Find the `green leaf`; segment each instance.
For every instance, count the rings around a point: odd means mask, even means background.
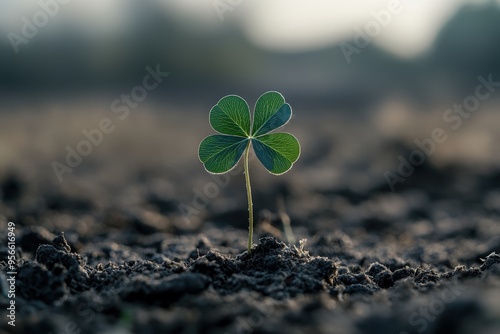
[[[252,123],[248,105],[240,96],[230,95],[223,98],[211,109],[209,118],[211,127],[222,134],[206,137],[199,146],[199,158],[208,172],[219,174],[225,173],[234,168],[244,153],[245,155],[244,168],[248,202],[249,220],[248,254],[252,252],[253,229],[253,204],[251,191],[248,161],[250,146],[252,144],[257,157],[269,172],[277,175],[285,173],[290,169],[300,156],[300,145],[298,141],[293,135],[286,133],[269,133],[284,125],[290,120],[292,113],[290,105],[286,103],[284,98],[279,92],[267,92],[260,97],[256,104]]]
[[[213,129],[223,134],[238,136],[243,137],[248,137],[250,134],[250,113],[248,104],[241,97],[234,95],[230,95],[223,98],[211,109],[209,119],[210,119],[210,123]]]
[[[205,168],[209,172],[216,174],[226,173],[234,167],[240,159],[248,143],[248,138],[244,138],[235,136],[219,135],[213,135],[205,138],[201,143],[199,147],[199,157]]]
[[[292,135],[288,133],[275,133],[271,134],[265,135],[252,139],[252,144],[257,157],[270,173],[278,175],[286,172],[290,169],[300,156],[300,145],[297,139]]]
[[[252,135],[256,137],[272,131],[286,124],[290,120],[292,113],[290,105],[286,103],[284,97],[278,92],[271,91],[263,94],[258,100],[255,107],[254,120],[253,124]]]

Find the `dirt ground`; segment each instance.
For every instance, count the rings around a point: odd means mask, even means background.
[[[65,137],[46,139],[55,119],[80,129],[91,127],[101,117],[99,113],[82,121],[53,111],[34,118],[12,117],[1,125],[2,135],[10,137],[10,149],[3,154],[1,179],[0,234],[2,259],[7,258],[7,221],[15,222],[17,261],[15,330],[2,319],[1,333],[382,333],[387,334],[419,333],[500,334],[500,169],[498,147],[480,143],[499,143],[497,130],[477,132],[486,122],[493,128],[494,114],[473,120],[440,148],[391,192],[383,173],[398,170],[398,155],[408,157],[415,148],[411,139],[428,134],[405,131],[382,136],[379,129],[389,126],[382,115],[369,124],[327,113],[297,116],[286,130],[296,134],[302,144],[302,157],[291,172],[279,177],[268,175],[256,160],[251,163],[255,211],[258,218],[252,254],[246,252],[248,215],[242,173],[215,178],[205,173],[195,154],[200,140],[211,131],[205,117],[188,125],[192,131],[182,130],[173,111],[162,118],[153,113],[127,120],[71,173],[60,183],[52,172],[51,161],[64,161],[66,145],[77,145],[81,131],[69,131]],[[7,262],[2,261],[0,308],[8,308],[6,277]],[[19,124],[27,128],[45,119],[43,127],[33,127],[28,140],[8,132]],[[290,219],[293,235],[285,233],[284,224]],[[421,119],[432,127],[433,119]]]

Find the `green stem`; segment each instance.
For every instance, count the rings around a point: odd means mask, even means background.
[[[246,185],[248,201],[249,219],[249,226],[248,247],[248,252],[250,255],[253,242],[253,204],[252,200],[250,180],[248,160],[251,142],[250,139],[246,148],[244,160],[244,165]]]

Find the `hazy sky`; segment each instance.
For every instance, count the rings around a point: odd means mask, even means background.
[[[351,0],[347,1],[311,0],[306,2],[294,0],[277,0],[268,2],[267,6],[254,6],[250,10],[244,25],[249,37],[259,45],[270,48],[294,50],[317,48],[351,38],[356,34],[356,29],[365,30],[367,25],[377,22],[372,13],[388,12],[388,0]],[[446,21],[456,10],[460,1],[438,1],[434,0],[422,1],[401,0],[399,8],[400,13],[396,15],[389,15],[387,27],[381,27],[380,33],[373,36],[373,42],[402,56],[408,56],[424,51],[430,44],[438,31]],[[279,13],[281,8],[287,7],[286,11],[282,11],[282,15],[277,15],[272,13]]]
[[[211,11],[216,12],[213,7],[217,0],[184,0],[182,1],[169,1],[170,5],[183,12],[188,13],[213,24],[224,24],[228,21],[240,23],[249,39],[261,47],[274,50],[294,51],[309,50],[325,47],[353,37],[357,28],[364,30],[369,22],[375,20],[371,13],[387,10],[391,0],[243,0],[230,12],[225,12],[223,22],[215,15],[206,14]],[[463,4],[474,4],[481,5],[494,0],[400,0],[401,14],[391,16],[391,21],[387,26],[382,28],[380,34],[373,37],[373,42],[383,48],[403,57],[411,57],[426,51],[443,25]],[[219,0],[230,4],[231,0]],[[500,5],[500,0],[495,1]]]
[[[371,12],[387,11],[390,0],[242,0],[229,11],[224,13],[222,23],[213,6],[218,3],[238,3],[238,0],[152,0],[164,4],[166,10],[172,10],[185,17],[186,21],[206,28],[219,29],[231,28],[234,24],[240,25],[246,35],[255,45],[267,49],[285,51],[304,51],[330,46],[355,35],[355,29],[365,29],[366,25],[375,20]],[[400,0],[401,14],[391,16],[389,24],[373,37],[373,42],[383,48],[403,57],[411,57],[424,52],[432,43],[439,30],[454,13],[465,3],[482,4],[492,0]],[[99,30],[104,34],[106,29],[117,29],[117,25],[128,24],[121,20],[129,2],[116,0],[74,0],[68,4],[61,6],[59,15],[71,15],[79,17],[74,22]],[[19,32],[22,15],[31,16],[38,7],[38,1],[3,1],[0,5],[0,30]]]
[[[391,0],[252,0],[243,0],[231,10],[224,13],[224,21],[220,22],[213,6],[218,0],[185,0],[181,1],[167,1],[169,6],[179,11],[195,17],[210,24],[223,25],[228,22],[240,24],[250,40],[260,47],[283,51],[301,51],[322,48],[353,37],[357,28],[363,30],[369,22],[374,20],[372,12],[387,11]],[[382,28],[379,34],[373,37],[373,42],[383,48],[402,57],[412,57],[426,51],[433,41],[441,28],[456,12],[463,4],[474,4],[481,5],[493,0],[400,0],[401,14],[391,16],[388,26]],[[231,0],[219,0],[219,2],[231,3]],[[500,5],[500,0],[495,1]]]

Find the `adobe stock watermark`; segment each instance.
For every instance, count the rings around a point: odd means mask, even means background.
[[[408,318],[408,321],[411,326],[416,327],[416,331],[419,333],[424,333],[432,322],[436,321],[440,315],[444,312],[447,305],[456,301],[470,286],[464,285],[459,285],[459,280],[456,278],[452,280],[452,285],[443,280],[444,289],[427,303],[427,307],[421,306],[415,311],[410,314]],[[481,266],[482,274],[479,278],[480,283],[488,276]],[[406,331],[402,331],[398,334],[410,334]],[[488,257],[496,255],[493,251]]]
[[[265,305],[260,303],[257,304],[257,310],[253,311],[244,319],[240,317],[237,318],[237,326],[236,330],[237,334],[254,333],[255,329],[256,329],[264,325],[265,319],[273,316],[276,311],[278,304],[275,300],[271,299],[269,305]]]
[[[423,333],[428,327],[431,322],[435,321],[440,314],[445,310],[447,304],[454,302],[463,292],[467,288],[464,286],[460,286],[455,278],[453,285],[443,282],[444,288],[436,297],[432,298],[426,306],[420,306],[417,311],[412,312],[408,317],[408,321],[411,326],[417,327],[417,333]],[[400,332],[400,334],[409,334],[406,332]]]
[[[108,299],[103,299],[103,303],[96,305],[92,305],[87,302],[83,302],[79,303],[75,309],[74,317],[66,322],[62,326],[59,331],[53,332],[49,332],[49,334],[81,334],[82,330],[83,324],[89,324],[93,322],[96,318],[98,313],[102,313],[104,309],[110,305],[114,301],[110,298]]]
[[[77,316],[82,318],[85,323],[89,324],[95,319],[97,310],[91,306],[85,303],[80,303],[77,307],[75,311]],[[64,334],[71,333],[78,334],[82,332],[80,324],[76,321],[70,320],[64,324],[62,332],[51,332],[48,334],[61,334],[66,333]],[[102,309],[99,310],[102,311]]]
[[[53,161],[51,165],[56,176],[60,183],[63,181],[63,174],[70,173],[83,162],[83,157],[90,155],[95,147],[99,146],[103,141],[106,134],[110,134],[115,130],[116,126],[112,119],[105,117],[99,121],[97,127],[89,130],[83,128],[82,135],[86,138],[79,141],[74,148],[69,145],[66,146],[66,155],[64,163],[57,161]],[[131,89],[130,94],[121,94],[120,97],[112,101],[110,107],[111,111],[116,114],[119,120],[123,121],[129,116],[130,110],[138,107],[140,102],[145,100],[149,92],[157,88],[169,74],[168,72],[162,72],[158,63],[154,69],[149,66],[145,68],[148,74],[143,77],[142,84],[136,86]]]
[[[244,1],[242,0],[214,0],[213,4],[212,4],[214,9],[218,16],[220,21],[224,21],[224,13],[227,12],[231,12]]]
[[[7,259],[6,274],[8,278],[6,279],[7,283],[7,289],[6,294],[9,300],[6,314],[7,318],[7,324],[11,326],[15,327],[16,317],[16,281],[17,269],[16,246],[16,235],[15,231],[16,227],[14,222],[8,222],[7,245],[7,253],[8,255]]]
[[[40,0],[38,3],[39,9],[29,18],[25,16],[21,18],[22,24],[20,34],[12,32],[7,33],[7,36],[15,53],[19,53],[19,46],[23,44],[28,44],[29,41],[37,36],[39,30],[48,24],[51,18],[55,17],[59,13],[61,5],[66,5],[74,0]]]
[[[401,155],[398,156],[399,164],[396,172],[386,171],[384,174],[385,179],[392,192],[395,192],[397,183],[403,183],[414,173],[415,168],[423,164],[427,157],[431,156],[435,152],[437,145],[445,143],[449,137],[447,131],[441,127],[437,127],[432,130],[429,138],[425,138],[421,140],[417,138],[414,142],[418,148],[412,151],[406,159]],[[472,114],[479,109],[481,102],[489,99],[500,85],[500,81],[493,81],[491,73],[486,80],[482,75],[477,78],[480,84],[476,86],[474,93],[466,97],[460,105],[456,103],[450,108],[444,111],[442,119],[452,131],[458,130],[461,126],[464,120],[468,119]]]
[[[352,55],[361,53],[362,49],[368,46],[373,40],[376,37],[387,27],[391,24],[393,17],[402,13],[404,8],[400,0],[390,0],[387,5],[387,9],[383,9],[378,11],[372,11],[371,15],[373,19],[366,23],[363,28],[357,27],[354,28],[355,34],[353,42],[354,45],[346,42],[339,43],[339,45],[349,65],[352,61]]]
[[[244,171],[244,167],[237,164],[237,166],[225,174],[216,174],[208,173],[213,180],[213,182],[208,182],[201,188],[193,188],[192,191],[194,195],[190,205],[183,203],[178,204],[178,208],[184,220],[189,227],[192,222],[193,216],[197,216],[209,206],[211,200],[219,196],[220,192],[230,184],[231,178],[237,175],[241,175]],[[249,163],[255,159],[255,155],[249,155]]]

